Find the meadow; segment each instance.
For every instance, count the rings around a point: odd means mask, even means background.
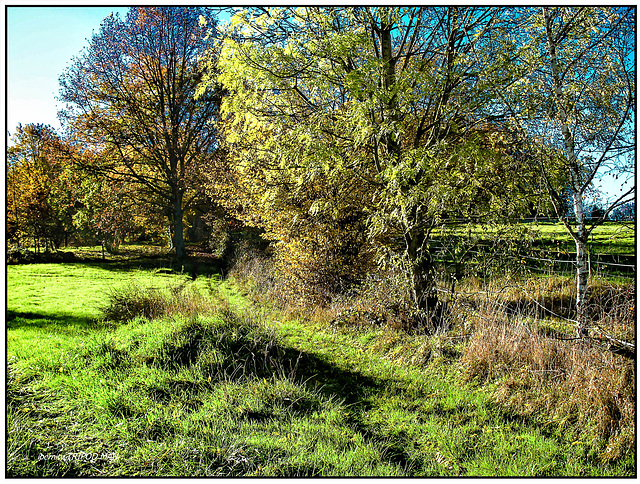
[[[473,333],[464,328],[435,336],[409,334],[386,326],[340,325],[327,308],[283,310],[241,272],[223,280],[212,270],[189,276],[189,268],[171,266],[162,258],[7,266],[7,476],[601,476],[635,476],[634,397],[634,368],[619,357],[569,346],[570,359],[561,344],[525,330],[522,322],[475,319]],[[600,362],[594,367],[576,365],[576,357]],[[617,370],[605,382],[602,364]],[[539,350],[523,351],[523,345]]]
[[[594,254],[625,255],[635,255],[635,223],[631,222],[622,223],[618,222],[606,222],[594,228],[590,240],[590,249]],[[564,226],[558,222],[539,222],[531,224],[531,229],[537,238],[541,246],[554,249],[560,246],[561,250],[575,252],[575,246],[573,242],[570,238]]]

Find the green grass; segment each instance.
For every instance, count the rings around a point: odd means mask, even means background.
[[[481,274],[489,269],[494,276],[507,272],[533,273],[542,275],[553,274],[572,274],[575,270],[576,244],[561,222],[531,222],[511,225],[475,225],[456,229],[440,240],[441,233],[435,230],[433,244],[437,253],[436,260],[444,265],[448,270],[459,270],[462,260],[470,275],[477,269]],[[612,281],[627,281],[635,276],[634,268],[636,247],[635,232],[635,222],[606,222],[594,228],[589,240],[588,246],[590,270],[592,275],[606,278]]]
[[[561,222],[532,222],[530,223],[520,223],[513,226],[506,226],[476,225],[455,231],[460,236],[469,236],[478,238],[480,242],[485,239],[490,240],[499,233],[505,238],[516,236],[528,238],[532,240],[534,248],[563,253],[575,253],[575,243]],[[631,222],[606,222],[594,229],[590,238],[590,249],[593,254],[610,255],[635,255],[635,224]],[[433,234],[437,238],[438,230]]]
[[[117,268],[108,264],[40,264],[8,267],[7,378],[7,476],[606,476],[635,474],[635,460],[631,457],[608,463],[598,458],[598,449],[576,430],[556,423],[547,416],[522,416],[505,411],[491,398],[492,384],[464,383],[458,355],[462,349],[442,338],[411,337],[387,329],[339,330],[322,324],[287,318],[273,310],[253,307],[234,284],[202,276],[193,282],[182,274],[159,274],[154,268]],[[184,311],[188,304],[174,305],[155,320],[132,316],[130,322],[99,322],[111,294],[136,296],[135,288],[155,288],[154,297],[171,301],[199,297],[200,312]]]
[[[93,332],[94,321],[100,317],[100,308],[107,304],[109,292],[127,284],[166,286],[171,281],[186,280],[187,276],[168,274],[157,274],[152,270],[139,269],[134,267],[126,271],[108,264],[44,264],[7,266],[7,334],[8,354],[26,362],[31,358],[34,348],[45,349],[55,355],[68,347],[75,346],[77,338]],[[43,338],[43,332],[47,337]]]
[[[595,228],[590,239],[590,245],[591,249],[594,254],[607,254],[618,255],[623,254],[634,255],[636,243],[635,238],[635,223],[628,223],[607,222]],[[565,227],[560,223],[540,223],[531,224],[531,228],[539,241],[540,245],[551,250],[557,249],[567,252],[575,252],[575,244],[568,233]]]

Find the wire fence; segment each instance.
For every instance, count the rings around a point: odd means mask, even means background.
[[[590,273],[601,277],[586,298],[584,316],[588,323],[589,335],[575,333],[577,325],[575,285],[576,261],[569,259],[576,254],[563,253],[563,258],[553,258],[549,253],[536,255],[494,250],[485,246],[483,250],[468,249],[460,252],[456,262],[446,256],[455,253],[455,248],[442,246],[434,248],[435,260],[441,264],[442,270],[437,278],[435,290],[441,298],[467,316],[482,319],[492,324],[510,321],[519,324],[526,321],[543,334],[553,339],[585,343],[635,360],[635,276],[636,270],[635,255],[625,254],[590,254],[588,261]],[[569,277],[555,280],[539,277],[512,277],[505,260],[517,262],[528,261],[525,267],[521,264],[516,264],[518,274]],[[481,275],[470,281],[456,279],[451,267],[467,271],[462,277],[475,273]],[[492,273],[488,270],[493,262],[498,269]],[[501,269],[508,277],[495,277]]]
[[[463,265],[467,264],[488,266],[492,264],[496,266],[501,264],[507,266],[504,261],[511,261],[511,266],[518,265],[520,270],[547,275],[570,275],[575,274],[577,266],[575,253],[568,252],[548,251],[538,254],[512,252],[508,253],[495,250],[488,246],[477,245],[478,249],[485,248],[481,250],[468,249],[463,251],[464,256],[457,260],[452,256],[452,247],[436,246],[431,248],[434,255],[434,260],[444,265]],[[636,272],[636,256],[629,254],[608,254],[590,253],[587,262],[590,274],[605,277],[630,277],[635,278]],[[561,254],[563,258],[552,258],[553,253]]]

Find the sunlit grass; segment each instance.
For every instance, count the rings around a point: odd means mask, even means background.
[[[626,223],[606,222],[594,229],[589,240],[591,249],[595,254],[635,254],[635,223]],[[575,252],[575,244],[564,226],[560,223],[535,223],[530,226],[540,241],[540,244],[550,249],[559,248],[564,251]]]
[[[477,237],[481,240],[494,236],[499,233],[509,236],[513,235],[514,231],[523,231],[522,236],[531,239],[535,248],[564,253],[575,253],[575,243],[562,223],[558,222],[532,222],[517,224],[513,226],[476,225],[464,228],[460,233],[461,235]],[[631,255],[635,254],[635,222],[606,222],[594,228],[589,241],[590,248],[593,254],[626,254]],[[437,231],[433,235],[437,238]]]
[[[491,396],[494,386],[464,382],[460,357],[465,344],[453,345],[442,338],[404,336],[391,329],[336,329],[324,323],[287,317],[276,310],[252,306],[234,284],[203,276],[192,281],[188,276],[149,269],[114,270],[99,264],[8,266],[7,473],[11,476],[520,476],[629,475],[635,468],[632,461],[602,462],[571,429],[502,409]],[[138,298],[141,294],[156,298],[165,311],[151,319],[132,314],[120,321],[103,321],[106,307]],[[198,303],[200,311],[191,311],[192,304]]]

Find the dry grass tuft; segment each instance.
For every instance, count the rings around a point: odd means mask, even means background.
[[[516,414],[530,416],[550,416],[550,422],[568,423],[585,430],[585,435],[595,435],[600,441],[594,443],[601,447],[601,458],[610,460],[620,458],[633,449],[629,445],[635,442],[635,369],[633,362],[581,340],[559,340],[536,330],[541,321],[523,316],[513,316],[497,299],[491,304],[486,302],[476,314],[475,329],[461,359],[467,380],[499,381],[495,396],[497,402]]]

